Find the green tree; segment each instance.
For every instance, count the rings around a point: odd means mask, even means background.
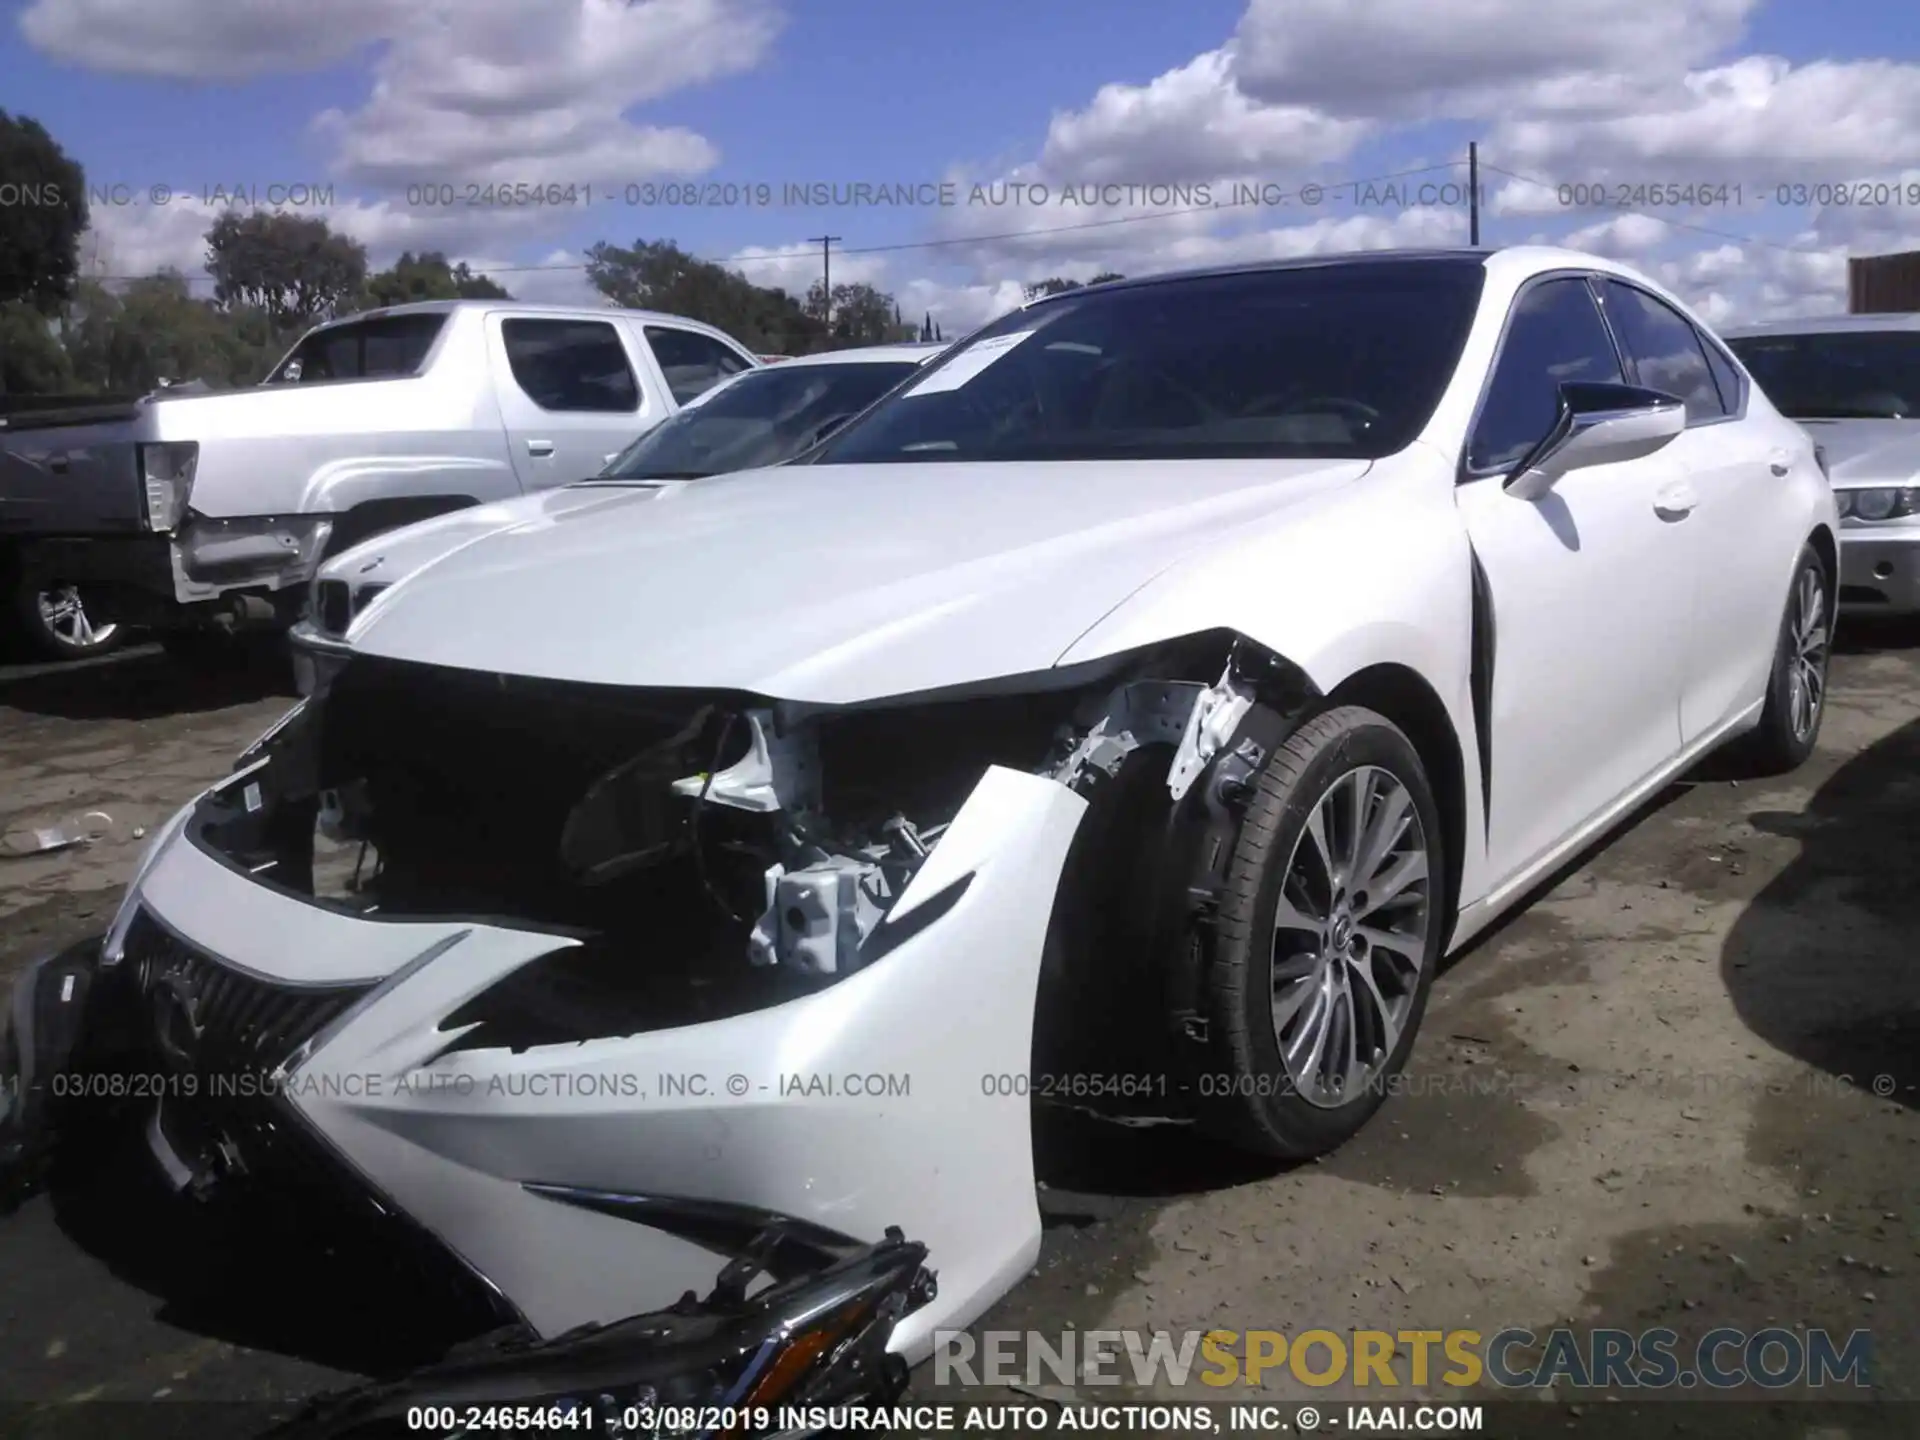
[[[1089,285],[1096,285],[1124,279],[1123,275],[1116,272],[1101,272],[1088,281],[1083,282],[1057,277],[1050,277],[1025,286],[1025,296],[1028,300],[1084,288]]]
[[[472,272],[466,262],[450,265],[444,253],[435,251],[416,255],[409,251],[402,254],[393,266],[370,277],[366,287],[368,303],[373,306],[384,307],[420,301],[463,299],[512,299],[507,290],[485,275]]]
[[[94,281],[82,281],[66,329],[66,346],[78,385],[90,390],[113,393],[145,393],[160,384],[200,381],[219,389],[258,382],[288,345],[291,333],[276,328],[263,309],[236,306],[223,309],[192,295],[186,276],[170,271],[131,282],[117,293]]]
[[[207,231],[208,271],[215,280],[215,301],[223,307],[246,306],[263,309],[278,327],[293,329],[346,311],[366,290],[367,258],[363,245],[334,232],[323,218],[271,211],[240,212],[228,210]]]
[[[0,396],[53,395],[74,390],[76,384],[70,359],[53,329],[53,321],[32,304],[20,299],[0,305]]]
[[[889,343],[914,339],[914,330],[902,322],[895,299],[867,283],[836,285],[833,289],[829,343],[836,348]],[[823,283],[816,281],[809,290],[806,305],[807,312],[818,319],[828,314]]]
[[[47,314],[72,295],[78,270],[80,240],[90,220],[83,172],[37,121],[0,110],[0,183],[6,187],[4,218],[0,220],[0,304],[26,300]]]
[[[637,241],[629,248],[601,242],[588,252],[590,281],[613,303],[630,308],[651,309],[696,319],[719,328],[756,352],[798,355],[822,348],[826,342],[825,327],[782,289],[758,286],[728,268],[691,256],[669,241]]]

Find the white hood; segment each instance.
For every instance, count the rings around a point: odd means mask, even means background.
[[[1804,420],[1799,422],[1826,454],[1832,481],[1836,488],[1920,484],[1920,420],[1845,420]]]
[[[606,491],[590,506],[534,513],[514,504],[508,526],[479,536],[471,522],[446,527],[456,546],[381,598],[354,628],[353,647],[361,653],[446,666],[596,683],[737,690],[781,698],[843,704],[1047,668],[1100,618],[1196,547],[1237,534],[1268,513],[1309,503],[1366,472],[1365,461],[1258,461],[1220,462],[945,463],[787,467],[716,477],[663,492]]]

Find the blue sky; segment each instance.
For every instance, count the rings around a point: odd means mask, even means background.
[[[31,0],[0,29],[6,107],[39,118],[100,183],[127,184],[137,204],[99,207],[87,257],[96,274],[144,273],[166,263],[197,271],[204,188],[306,184],[332,190],[320,211],[386,261],[403,246],[444,249],[495,270],[517,295],[580,296],[579,252],[597,240],[667,239],[796,289],[818,273],[806,236],[842,236],[836,278],[871,280],[956,328],[989,318],[1038,277],[1377,245],[1465,241],[1464,205],[1435,185],[1465,179],[1458,165],[1380,185],[1362,207],[1335,182],[1462,160],[1469,138],[1482,144],[1485,241],[1561,240],[1642,264],[1718,320],[1831,308],[1843,302],[1844,255],[1920,244],[1920,13],[1898,0],[1558,0],[1121,0],[1103,5],[980,0],[959,10],[862,0]],[[697,187],[724,200],[732,186],[945,181],[956,185],[953,207],[630,207],[625,187]],[[595,188],[597,203],[558,210],[415,204],[422,182],[468,196],[491,180]],[[1225,198],[1239,185],[1283,194],[1285,204],[1165,216],[1166,199],[1127,190],[1158,182]],[[974,181],[1047,186],[1047,203],[966,204]],[[1062,187],[1108,186],[1093,207],[1061,205]],[[1569,205],[1574,185],[1603,187],[1612,207]],[[145,202],[154,183],[176,191],[163,208]],[[1839,198],[1832,185],[1876,184]]]

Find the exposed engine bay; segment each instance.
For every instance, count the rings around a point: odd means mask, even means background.
[[[885,921],[989,765],[1024,770],[1092,796],[1125,775],[1131,799],[1109,803],[1107,849],[1147,823],[1124,848],[1151,853],[1168,815],[1251,710],[1259,683],[1245,643],[1211,635],[1165,652],[968,693],[848,707],[807,706],[741,695],[616,689],[357,658],[239,766],[245,775],[209,795],[191,825],[197,844],[260,882],[371,919],[467,918],[566,935],[580,942],[508,978],[447,1019],[458,1048],[524,1048],[717,1020],[808,994],[869,966],[912,929]],[[1110,861],[1095,865],[1101,885],[1123,886]]]

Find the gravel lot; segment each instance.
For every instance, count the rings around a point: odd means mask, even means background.
[[[1708,773],[1677,786],[1439,977],[1406,1092],[1356,1142],[1323,1163],[1279,1172],[1222,1162],[1177,1129],[1085,1132],[1073,1122],[1043,1124],[1039,1160],[1057,1211],[1040,1268],[987,1322],[999,1327],[1454,1328],[1669,1325],[1687,1337],[1721,1325],[1871,1328],[1880,1396],[1920,1399],[1920,890],[1920,634],[1843,633],[1821,752],[1789,779],[1739,783]],[[320,1302],[205,1236],[184,1235],[136,1184],[39,1198],[0,1227],[0,1402],[103,1398],[288,1398],[377,1362],[377,1295],[364,1290]],[[104,928],[146,828],[208,782],[291,702],[279,678],[263,672],[207,682],[141,652],[83,668],[0,670],[0,832],[104,810],[113,829],[93,847],[0,862],[0,972]]]

